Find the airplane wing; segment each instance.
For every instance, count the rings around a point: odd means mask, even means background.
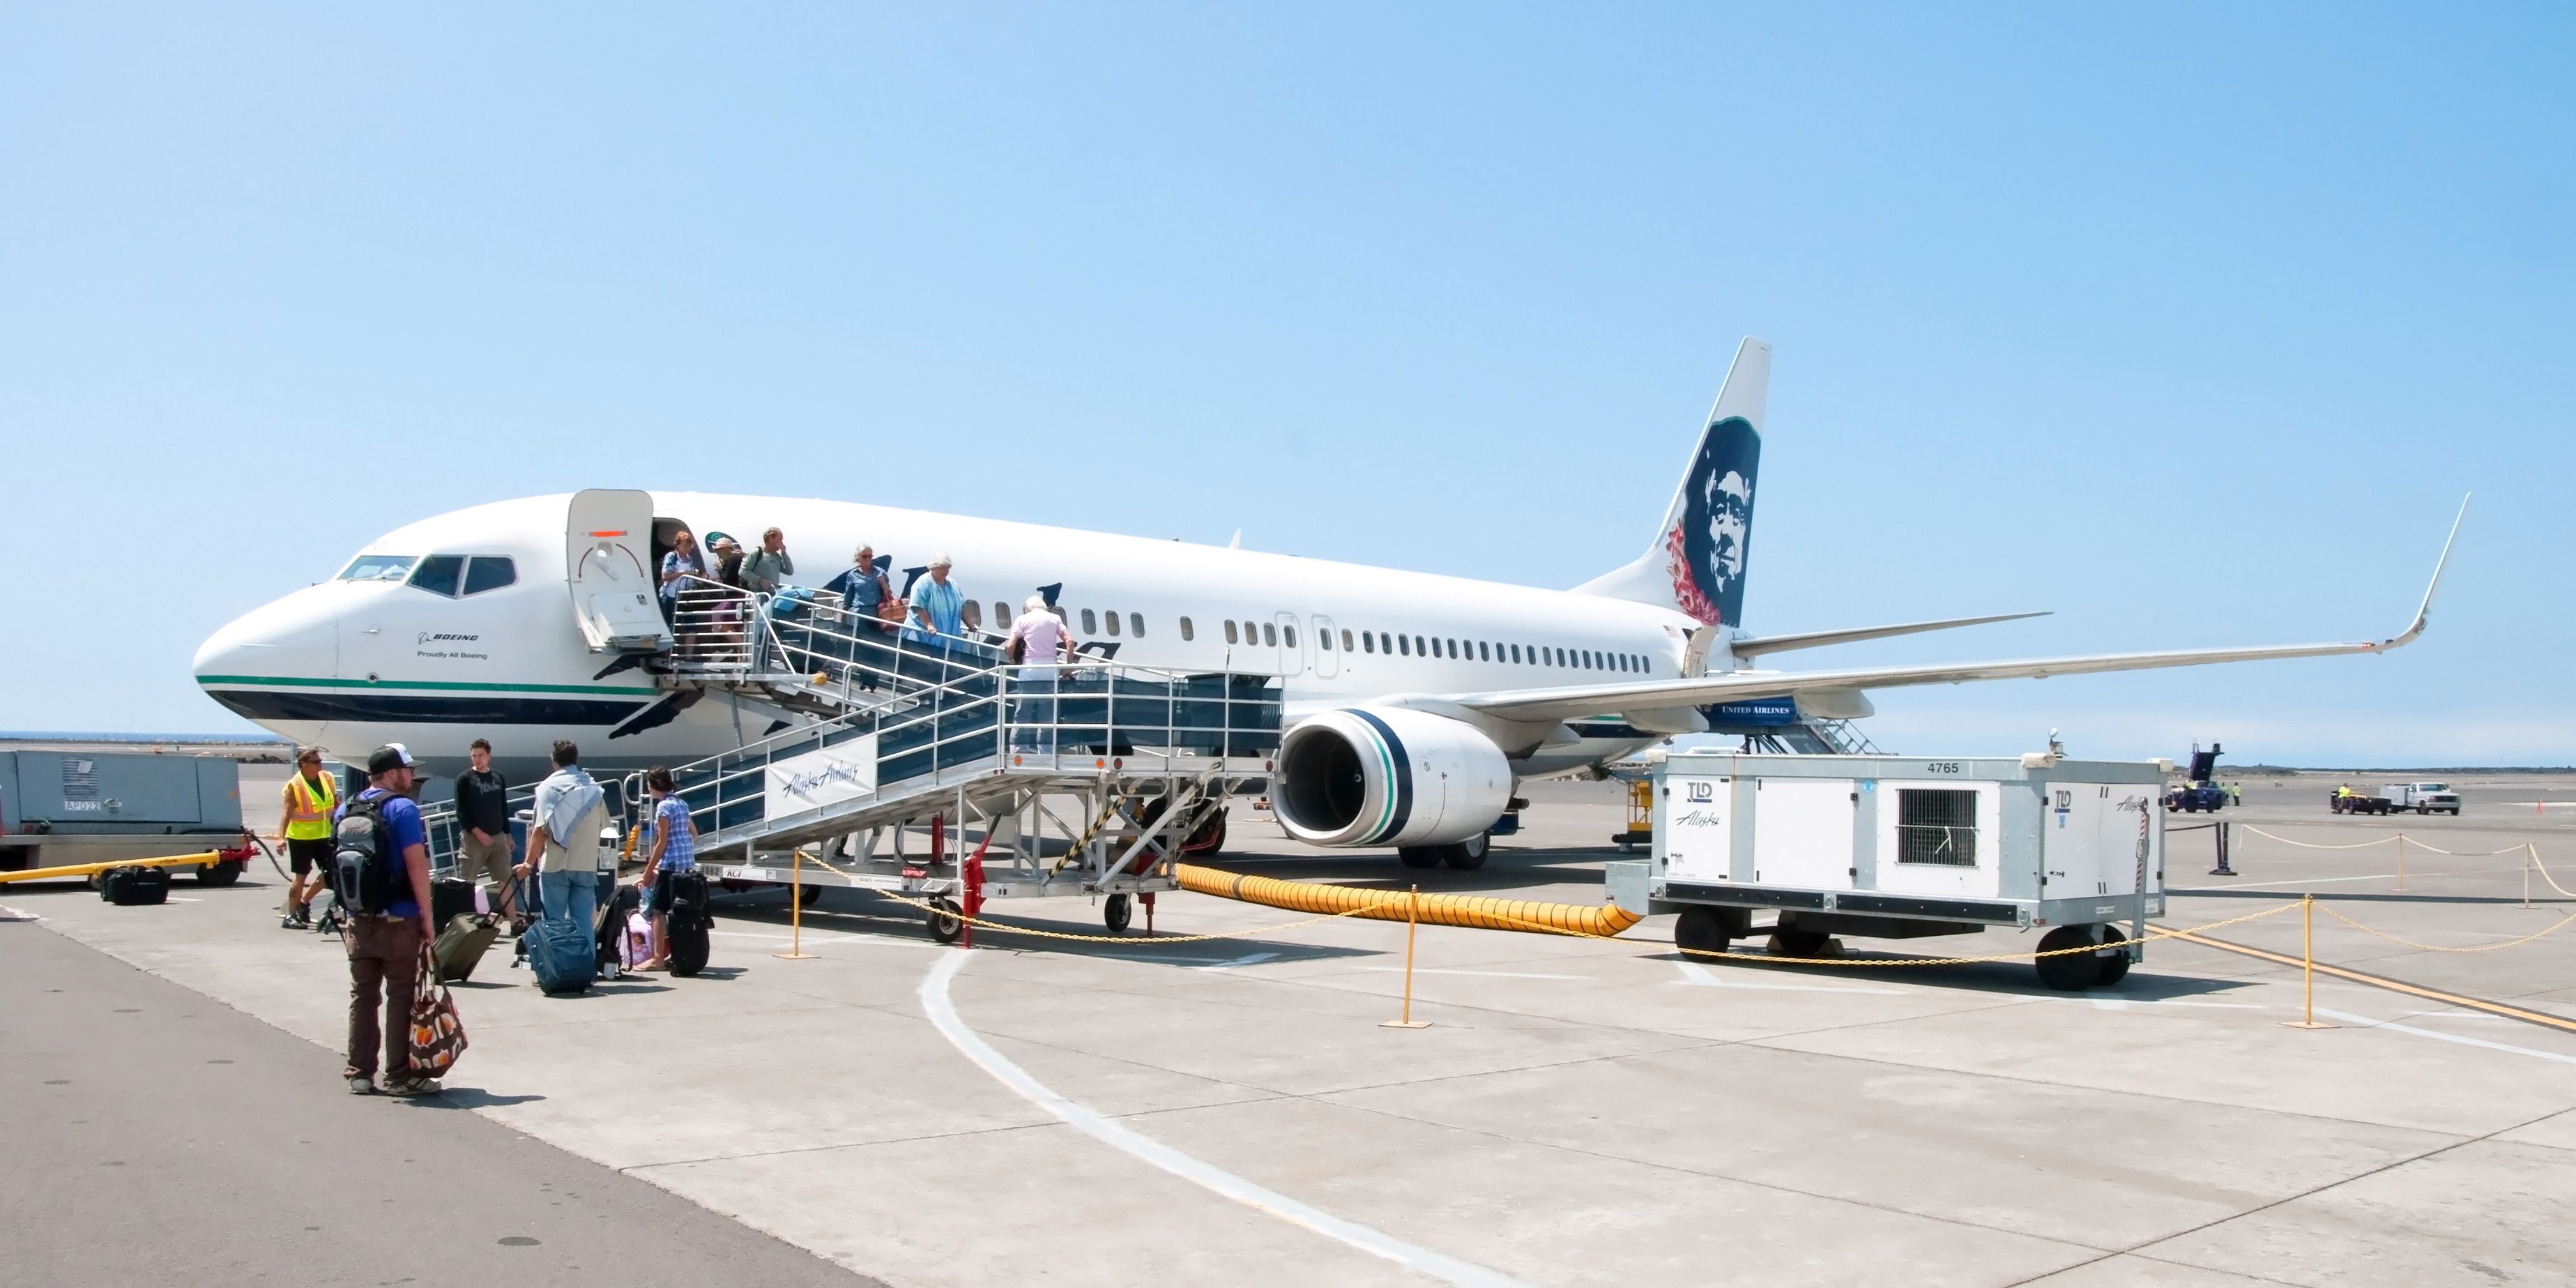
[[[1814,648],[1985,624],[2026,619],[2051,614],[2039,611],[1949,619],[1864,628],[1740,638],[1730,642],[1728,648],[1739,658],[1793,650]]]
[[[1462,706],[1517,721],[1562,720],[1637,711],[1671,709],[1824,690],[1853,690],[2190,666],[2229,662],[2384,652],[2408,645],[2425,632],[2435,593],[2467,507],[2465,499],[2412,624],[2395,636],[2375,641],[2111,654],[2009,661],[1788,672],[1736,672],[1692,678],[1460,694],[1450,699]]]

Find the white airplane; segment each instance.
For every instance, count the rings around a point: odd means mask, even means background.
[[[433,766],[461,765],[470,738],[488,738],[505,767],[538,768],[557,737],[574,738],[595,770],[685,763],[739,746],[811,717],[660,687],[613,643],[621,630],[659,633],[652,574],[675,531],[730,532],[752,547],[767,526],[784,529],[803,584],[822,584],[865,542],[916,577],[934,552],[951,554],[975,624],[1000,628],[1030,593],[1045,589],[1083,642],[1114,647],[1117,662],[1195,672],[1250,671],[1280,675],[1286,731],[1277,755],[1273,807],[1287,832],[1317,846],[1399,847],[1410,861],[1478,862],[1518,780],[1601,765],[1673,734],[1704,732],[1711,704],[1791,698],[1804,718],[1862,717],[1872,688],[2389,651],[2422,635],[2442,566],[2405,631],[2377,641],[1787,672],[1747,667],[1770,654],[2032,616],[2007,614],[1770,637],[1738,636],[1770,364],[1768,344],[1744,340],[1661,524],[1633,562],[1570,590],[1544,589],[1219,547],[826,500],[605,490],[497,502],[424,519],[370,542],[333,579],[287,595],[221,628],[196,653],[194,675],[210,697],[265,728],[355,762],[382,742],[401,741]]]

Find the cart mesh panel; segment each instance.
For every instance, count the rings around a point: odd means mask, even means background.
[[[1976,816],[1977,793],[1972,790],[1902,788],[1898,790],[1898,862],[1902,864],[1926,864],[1974,867],[1976,862],[1977,842]]]

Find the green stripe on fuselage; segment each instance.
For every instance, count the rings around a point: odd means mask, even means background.
[[[384,680],[359,680],[307,677],[273,677],[226,675],[201,675],[194,677],[201,687],[239,685],[244,686],[322,688],[365,690],[397,689],[401,690],[571,694],[608,697],[657,696],[660,689],[643,687]]]

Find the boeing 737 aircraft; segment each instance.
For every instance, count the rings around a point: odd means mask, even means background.
[[[469,738],[488,737],[503,762],[535,767],[558,736],[577,739],[594,769],[688,762],[759,738],[793,714],[656,686],[647,670],[619,664],[619,620],[658,633],[652,598],[659,550],[677,530],[755,534],[774,524],[790,535],[806,583],[820,584],[863,542],[911,572],[944,551],[981,624],[999,629],[1028,595],[1045,587],[1083,641],[1115,646],[1118,662],[1189,671],[1255,671],[1280,675],[1286,725],[1273,804],[1290,834],[1323,846],[1482,847],[1520,780],[1602,764],[1669,735],[1705,731],[1711,704],[1788,697],[1809,718],[1867,715],[1867,689],[2389,650],[2423,633],[2434,589],[2403,633],[2378,641],[1811,671],[1763,671],[1749,664],[1786,651],[2005,620],[1990,616],[1770,637],[1740,635],[1770,359],[1767,343],[1744,340],[1661,523],[1633,561],[1571,590],[1542,589],[1242,550],[834,501],[669,492],[597,491],[496,502],[422,520],[370,542],[333,579],[287,595],[223,627],[196,653],[194,675],[210,697],[265,728],[354,762],[381,743],[398,740],[434,765],[462,763]]]

